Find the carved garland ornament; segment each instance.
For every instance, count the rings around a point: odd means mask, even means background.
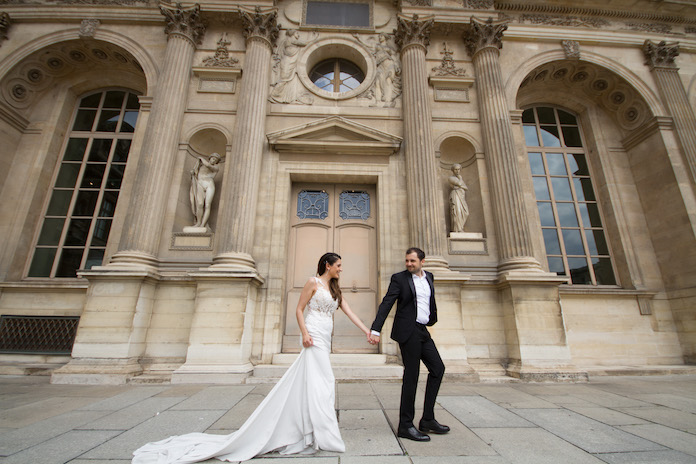
[[[180,35],[190,40],[193,44],[197,45],[201,43],[205,30],[205,26],[200,14],[200,4],[195,4],[192,8],[184,9],[181,4],[177,3],[176,8],[172,8],[164,6],[160,6],[160,13],[165,16],[167,23],[165,28],[165,32],[170,38],[172,34]]]

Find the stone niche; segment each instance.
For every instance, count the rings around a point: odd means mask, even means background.
[[[171,250],[191,250],[204,251],[213,249],[213,240],[218,214],[218,206],[226,156],[227,141],[225,135],[217,129],[211,128],[205,128],[196,132],[190,139],[187,146],[180,153],[184,158],[173,228]],[[194,222],[194,218],[191,207],[190,192],[192,181],[191,172],[194,168],[199,157],[208,159],[211,153],[218,153],[223,158],[220,162],[220,170],[215,178],[215,193],[212,204],[210,217],[206,229],[193,231],[191,227]]]
[[[445,218],[448,234],[448,249],[450,254],[487,254],[485,227],[479,170],[478,164],[483,161],[483,154],[477,152],[473,144],[463,135],[450,135],[442,141],[439,147],[440,176]],[[450,194],[452,190],[449,179],[453,175],[452,168],[456,163],[461,166],[460,175],[466,186],[466,201],[468,206],[469,214],[463,231],[453,231],[453,227],[450,209]]]

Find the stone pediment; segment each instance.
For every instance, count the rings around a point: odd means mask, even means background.
[[[281,153],[310,154],[361,155],[390,155],[396,153],[400,149],[402,138],[380,131],[365,125],[354,122],[338,116],[334,116],[310,123],[267,134],[268,140],[272,148]]]

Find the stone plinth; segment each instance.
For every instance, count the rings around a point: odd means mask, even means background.
[[[486,240],[481,233],[471,232],[450,232],[448,239],[449,250],[450,254],[487,254],[487,249]]]

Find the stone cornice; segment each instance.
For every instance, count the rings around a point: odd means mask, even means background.
[[[632,11],[590,8],[574,7],[555,5],[544,5],[532,3],[519,3],[495,2],[495,9],[499,11],[511,12],[553,14],[581,16],[591,16],[618,19],[642,20],[643,21],[656,21],[665,23],[682,24],[696,24],[696,18],[688,19],[682,16],[664,15]]]

